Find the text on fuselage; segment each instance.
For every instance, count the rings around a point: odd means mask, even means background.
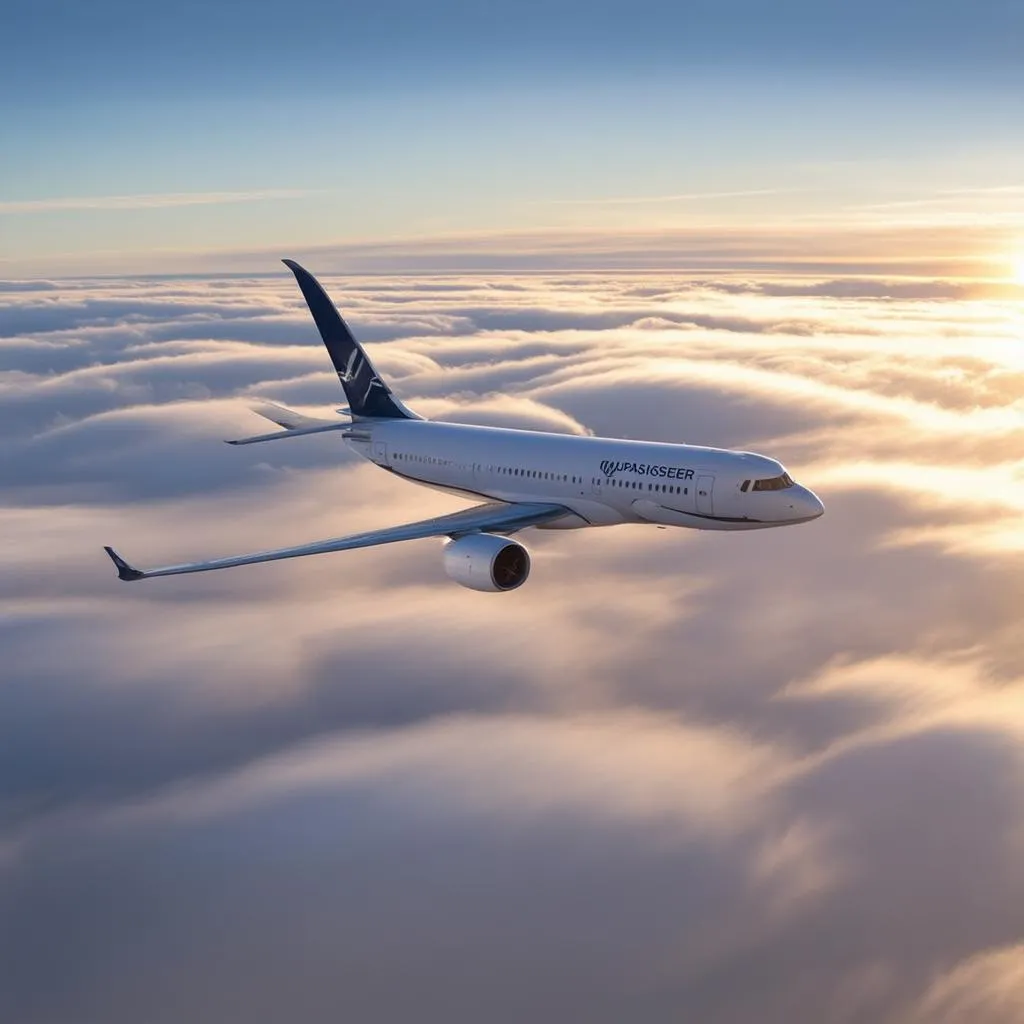
[[[654,464],[648,464],[620,461],[605,460],[600,463],[601,473],[607,477],[611,477],[620,472],[627,472],[641,476],[688,480],[694,478],[694,471],[688,468],[676,467]]]

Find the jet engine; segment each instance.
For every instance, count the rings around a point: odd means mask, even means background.
[[[444,568],[447,575],[462,586],[482,592],[501,592],[513,590],[522,585],[528,577],[531,563],[527,550],[520,544],[492,534],[476,533],[448,541],[444,549]]]

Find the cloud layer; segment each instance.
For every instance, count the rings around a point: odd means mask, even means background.
[[[321,415],[342,400],[307,315],[287,277],[7,283],[0,292],[0,537],[0,1017],[25,1023],[233,1019],[658,1020],[684,1015],[707,1022],[1020,1020],[1024,1009],[1019,947],[1024,929],[1024,642],[1020,639],[1024,368],[1019,297],[973,294],[957,280],[567,273],[335,278],[326,281],[403,400],[436,418],[754,448],[777,457],[826,500],[827,517],[805,528],[732,536],[630,528],[527,537],[536,565],[526,588],[492,600],[444,581],[436,544],[426,542],[123,587],[99,547],[113,541],[143,564],[301,542],[458,508],[454,499],[406,486],[354,460],[329,436],[235,450],[219,440],[259,430],[246,400],[268,396]]]

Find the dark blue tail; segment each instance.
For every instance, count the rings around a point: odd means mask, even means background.
[[[289,259],[283,259],[284,264],[293,272],[312,315],[344,389],[353,418],[418,418],[395,399],[390,390],[377,373],[360,345],[356,340],[319,282],[299,264]]]

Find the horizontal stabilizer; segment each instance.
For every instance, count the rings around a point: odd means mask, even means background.
[[[250,405],[252,411],[285,429],[290,430],[332,424],[336,421],[304,415],[277,403],[266,400],[261,400]]]
[[[277,431],[260,435],[227,441],[226,443],[238,446],[291,437],[302,436],[342,429],[351,428],[351,422],[338,422],[322,425]]]

